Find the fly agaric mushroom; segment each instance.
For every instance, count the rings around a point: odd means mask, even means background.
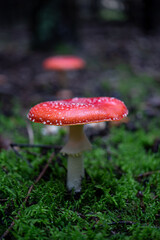
[[[50,57],[46,59],[43,63],[44,68],[48,70],[53,70],[62,71],[73,70],[80,69],[84,68],[85,64],[84,60],[81,59],[81,58],[73,56],[57,56],[53,57]]]
[[[59,101],[53,101],[43,102],[35,106],[29,111],[28,118],[33,122],[41,123],[50,125],[65,126],[69,126],[69,136],[68,141],[64,147],[62,148],[61,152],[68,155],[67,176],[67,186],[68,190],[73,190],[78,193],[81,189],[81,180],[84,176],[84,170],[82,152],[91,149],[91,144],[85,134],[83,130],[83,125],[90,123],[96,123],[106,121],[114,121],[119,120],[127,116],[128,112],[127,108],[123,102],[117,99],[108,97],[97,97],[93,98],[76,98]]]
[[[57,56],[53,57],[50,57],[44,60],[43,65],[44,69],[48,70],[52,70],[57,71],[57,72],[59,75],[59,80],[61,87],[66,87],[66,71],[73,70],[83,69],[85,66],[85,61],[79,57],[73,56]]]

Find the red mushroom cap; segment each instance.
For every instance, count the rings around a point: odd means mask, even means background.
[[[53,57],[50,57],[46,59],[43,63],[43,67],[46,69],[51,70],[69,70],[80,69],[84,68],[85,64],[85,61],[78,57],[72,56],[57,56]]]
[[[30,111],[28,115],[29,120],[33,122],[41,123],[51,125],[76,125],[92,123],[97,122],[110,121],[119,120],[127,116],[128,112],[127,108],[123,102],[117,99],[108,97],[96,97],[94,98],[76,98],[59,101],[53,101],[43,102],[33,107]]]

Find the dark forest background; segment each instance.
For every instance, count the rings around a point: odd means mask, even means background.
[[[44,50],[48,49],[60,41],[78,42],[77,29],[88,22],[102,22],[104,24],[113,22],[117,24],[122,22],[125,23],[129,23],[138,26],[146,34],[153,34],[159,31],[160,14],[160,1],[156,0],[121,0],[123,1],[115,0],[104,0],[100,1],[96,0],[90,0],[86,1],[80,0],[36,0],[32,1],[30,0],[26,1],[16,0],[6,0],[0,2],[0,27],[9,28],[16,24],[22,23],[26,23],[31,34],[31,48],[34,49]],[[109,11],[116,10],[117,15],[110,12],[107,13],[107,9]]]

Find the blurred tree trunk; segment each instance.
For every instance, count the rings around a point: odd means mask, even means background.
[[[98,20],[99,19],[99,15],[101,3],[100,2],[102,1],[98,0],[91,0],[90,8],[91,12],[92,19]]]
[[[151,33],[156,31],[159,30],[160,14],[160,1],[158,0],[151,0],[153,1],[147,0],[143,0],[144,4],[144,14],[145,12],[144,19],[144,29],[146,33]]]
[[[160,14],[160,1],[158,0],[124,0],[124,3],[126,8],[126,12],[128,16],[129,21],[134,24],[140,27],[146,33],[151,33],[155,32],[159,30]]]
[[[123,1],[125,6],[127,17],[128,15],[129,22],[130,22],[142,28],[144,15],[144,11],[143,0],[133,0],[135,1],[131,0],[125,0]]]
[[[0,25],[3,26],[11,26],[15,24],[20,24],[18,23],[24,22],[27,20],[28,20],[30,10],[32,6],[32,2],[31,0],[27,1],[17,0],[3,0],[1,1],[0,2]]]
[[[37,0],[37,1],[33,9],[31,16],[30,27],[31,25],[32,43],[32,49],[42,50],[46,50],[51,48],[61,41],[68,41],[72,42],[76,41],[77,33],[76,34],[77,22],[77,9],[76,0]]]

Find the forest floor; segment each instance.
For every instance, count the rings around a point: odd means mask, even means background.
[[[90,152],[84,153],[84,160],[86,175],[82,183],[82,192],[78,196],[66,191],[66,157],[59,154],[59,150],[66,140],[66,130],[62,129],[54,135],[44,134],[44,127],[34,123],[30,125],[25,118],[31,106],[42,101],[60,99],[58,78],[56,72],[48,72],[42,68],[43,59],[53,54],[49,53],[36,53],[28,50],[29,36],[26,30],[21,26],[8,31],[1,31],[0,50],[0,174],[0,239],[34,240],[57,239],[86,239],[135,239],[139,240],[160,239],[160,129],[159,124],[160,110],[160,50],[158,45],[160,36],[144,36],[138,29],[128,26],[85,26],[79,30],[80,42],[76,47],[61,46],[51,53],[56,54],[68,53],[83,57],[88,62],[84,70],[67,73],[68,84],[67,89],[71,90],[70,94],[74,97],[113,96],[124,101],[130,112],[125,123],[117,124],[107,123],[103,129],[90,127],[86,128],[87,134],[94,147]],[[34,132],[34,143],[31,145],[31,139]]]

